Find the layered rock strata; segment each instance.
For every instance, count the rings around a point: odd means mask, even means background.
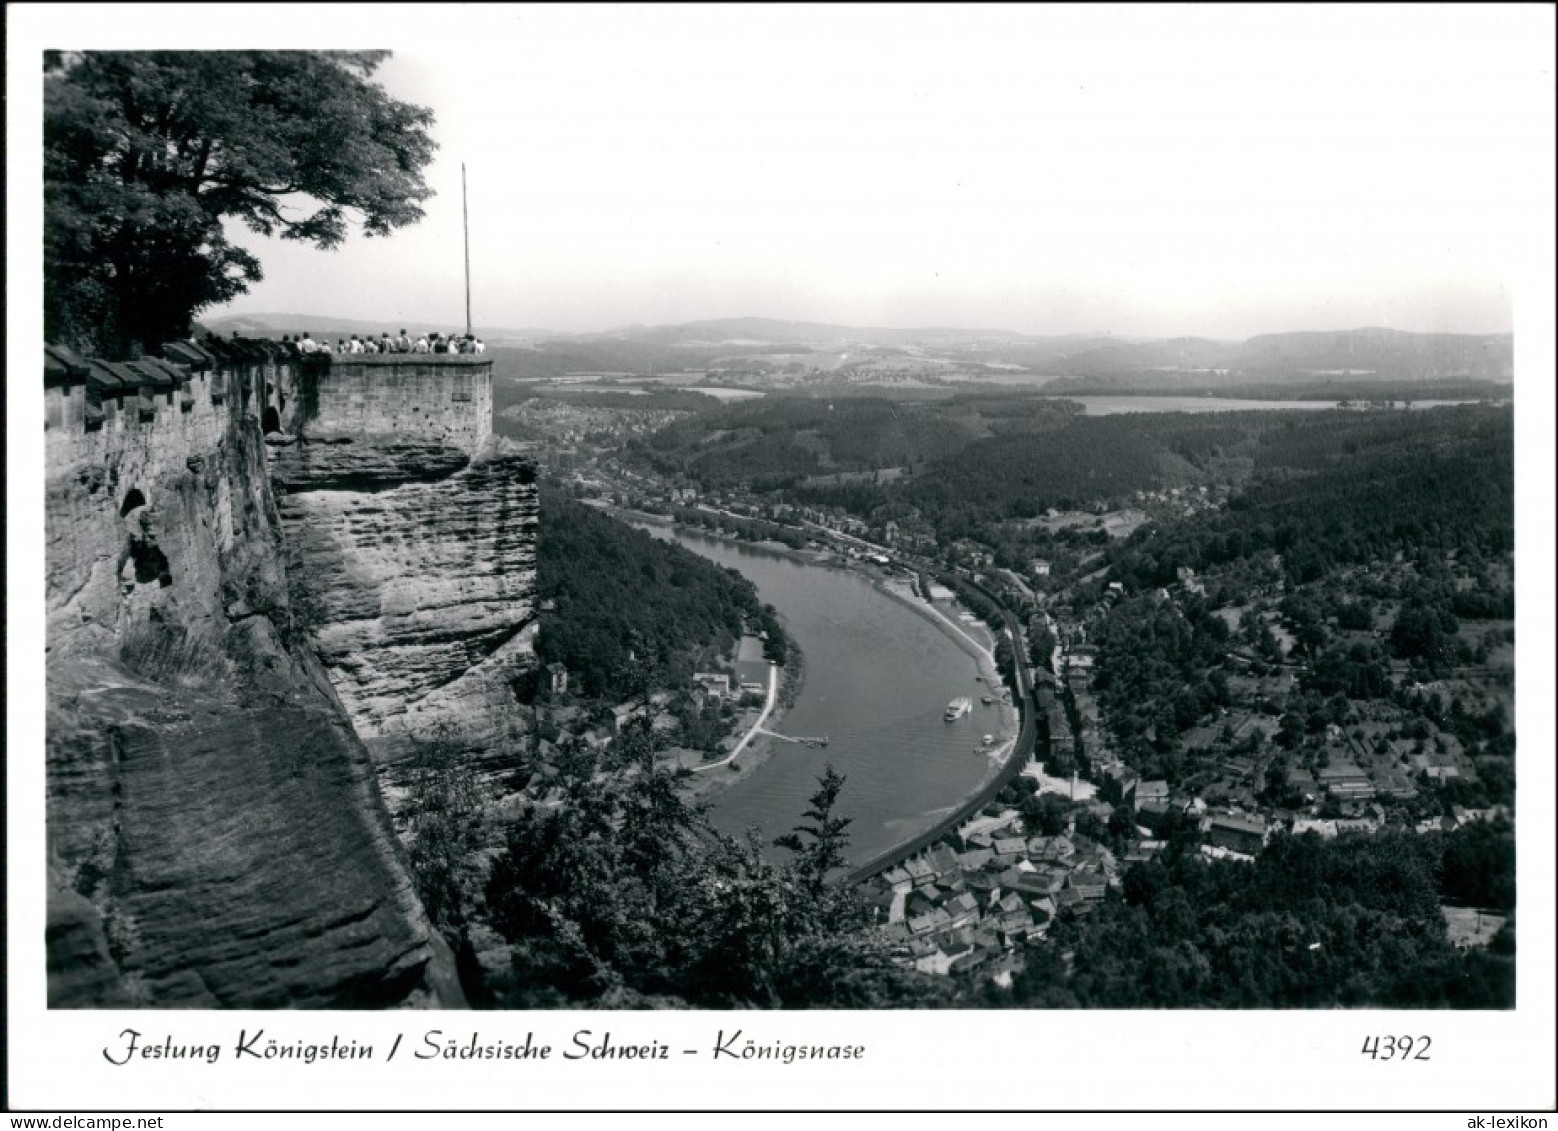
[[[388,820],[369,758],[318,663],[301,647],[258,421],[233,396],[225,407],[203,396],[181,415],[175,403],[127,420],[108,444],[51,448],[47,500],[47,793],[49,1002],[53,1007],[366,1007],[462,1004],[447,951],[428,926]]]
[[[537,495],[533,465],[489,440],[471,457],[452,445],[380,437],[358,437],[349,444],[306,442],[275,451],[272,472],[283,491],[279,507],[295,563],[318,610],[315,647],[358,733],[381,760],[392,760],[415,738],[447,737],[496,757],[517,744],[522,733],[514,683],[534,662]]]

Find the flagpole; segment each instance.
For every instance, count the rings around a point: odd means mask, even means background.
[[[466,178],[465,165],[462,161],[462,215],[464,223],[465,277],[466,316],[466,335],[468,339],[471,335],[472,329],[470,294],[469,228],[468,223],[468,206],[466,198]]]

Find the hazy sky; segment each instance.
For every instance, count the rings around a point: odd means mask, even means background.
[[[426,220],[384,241],[356,237],[332,254],[241,234],[264,262],[267,280],[218,313],[288,311],[463,325],[460,162],[468,168],[475,325],[578,329],[744,315],[883,325],[990,326],[1029,332],[1238,337],[1273,330],[1375,325],[1474,332],[1511,330],[1516,279],[1531,243],[1533,138],[1551,151],[1550,54],[1551,10],[1540,8],[959,7],[784,8],[344,9],[243,21],[241,38],[194,31],[188,45],[390,46],[397,52],[378,77],[395,96],[433,108],[439,145]],[[150,31],[115,27],[118,46]]]

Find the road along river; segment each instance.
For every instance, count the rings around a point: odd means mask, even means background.
[[[715,797],[711,816],[717,827],[736,836],[757,825],[767,841],[797,825],[825,766],[830,762],[846,779],[838,810],[853,819],[848,857],[855,864],[877,856],[927,830],[993,778],[1017,728],[1016,711],[1002,703],[992,667],[976,648],[855,572],[809,563],[740,543],[645,523],[641,528],[742,573],[754,583],[762,600],[775,606],[804,657],[805,678],[794,704],[767,721],[765,728],[787,736],[828,737],[826,748],[780,741],[760,734],[736,762],[730,786]],[[951,724],[943,719],[950,700],[960,697],[972,699],[972,711]],[[986,733],[995,739],[988,749],[981,744]]]

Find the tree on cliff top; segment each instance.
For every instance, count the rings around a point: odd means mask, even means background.
[[[188,334],[194,312],[241,294],[263,277],[260,262],[249,252],[228,242],[227,221],[237,222],[262,235],[306,241],[326,250],[340,245],[354,220],[368,236],[385,235],[422,217],[421,203],[433,195],[422,179],[436,145],[428,135],[432,111],[394,100],[370,78],[388,52],[47,52],[45,56],[45,328],[47,339],[106,356],[127,356]]]

